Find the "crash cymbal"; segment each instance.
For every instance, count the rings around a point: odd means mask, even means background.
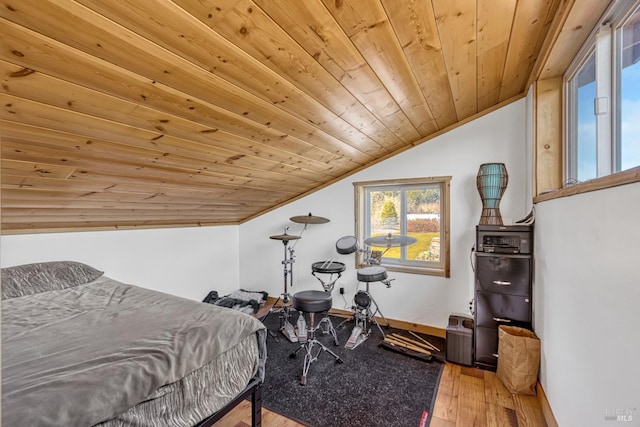
[[[279,240],[283,241],[296,240],[301,238],[301,236],[294,235],[290,235],[286,233],[285,233],[281,235],[274,235],[270,236],[270,239]]]
[[[371,237],[364,240],[364,243],[370,246],[381,247],[401,247],[408,246],[417,242],[416,238],[410,236],[400,235],[392,235],[390,232],[389,234],[382,236]]]
[[[296,216],[289,218],[293,222],[307,224],[320,224],[329,222],[329,219],[323,217],[315,216],[313,216],[310,212],[308,215]]]

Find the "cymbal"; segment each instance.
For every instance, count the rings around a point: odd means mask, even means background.
[[[290,235],[286,233],[285,233],[281,235],[274,235],[270,236],[270,239],[279,240],[283,241],[296,240],[301,238],[301,236],[294,235]]]
[[[411,245],[417,242],[416,238],[410,236],[400,235],[392,235],[390,232],[389,234],[382,236],[371,237],[364,240],[364,243],[370,246],[381,247],[402,247]]]
[[[289,218],[293,222],[307,224],[320,224],[329,222],[329,219],[323,217],[315,216],[313,216],[310,212],[308,215],[296,216]]]

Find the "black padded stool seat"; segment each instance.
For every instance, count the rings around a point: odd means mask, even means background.
[[[308,313],[318,313],[328,311],[332,306],[332,298],[330,293],[316,290],[308,290],[306,291],[301,291],[294,294],[292,298],[292,307],[297,310]]]

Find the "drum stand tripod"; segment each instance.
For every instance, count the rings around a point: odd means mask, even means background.
[[[262,320],[264,322],[272,312],[280,312],[280,330],[290,342],[299,342],[294,327],[289,320],[291,316],[291,296],[288,291],[288,285],[293,286],[293,264],[295,261],[294,251],[293,247],[288,248],[289,240],[299,239],[301,236],[288,235],[285,230],[284,235],[271,236],[272,239],[281,240],[284,246],[284,260],[282,260],[284,277],[284,292],[278,298],[267,314]],[[283,304],[279,307],[278,303],[282,300]]]
[[[288,286],[293,287],[293,274],[294,252],[295,242],[289,249],[288,244],[290,240],[297,240],[301,238],[301,234],[306,230],[309,224],[322,224],[330,221],[329,219],[312,215],[310,212],[308,215],[296,216],[289,218],[292,222],[304,224],[303,228],[299,235],[291,235],[287,234],[289,227],[286,227],[283,234],[270,236],[271,239],[283,241],[284,247],[284,260],[282,261],[284,272],[284,292],[278,298],[267,314],[261,320],[264,322],[271,313],[275,311],[280,312],[280,331],[292,342],[298,342],[299,340],[294,327],[289,320],[291,316],[290,312],[292,303],[291,296],[288,291]],[[299,331],[301,337],[300,342],[306,340],[306,327],[305,330]],[[284,305],[277,306],[281,299]]]

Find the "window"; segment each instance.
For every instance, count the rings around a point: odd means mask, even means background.
[[[565,162],[565,182],[571,184],[605,176],[640,166],[640,69],[640,2],[618,1],[605,13],[605,17],[576,58],[565,76],[567,138]]]
[[[596,168],[596,117],[593,106],[593,101],[596,97],[595,82],[595,51],[588,56],[585,62],[578,70],[576,76],[571,82],[571,96],[575,101],[572,111],[572,119],[576,125],[575,137],[571,139],[572,144],[570,149],[573,156],[569,156],[571,163],[569,168],[576,180],[585,181],[597,177]]]
[[[619,150],[616,157],[616,164],[617,170],[625,170],[640,165],[640,125],[639,121],[640,115],[640,7],[638,7],[632,15],[624,22],[619,31],[618,66],[620,70],[619,77],[620,96],[618,100],[618,109],[620,113],[616,124],[618,129],[619,139]]]
[[[389,270],[425,274],[430,274],[449,277],[449,193],[451,177],[424,178],[354,183],[356,195],[356,236],[359,247],[371,249],[371,253],[359,253],[357,261],[358,268],[363,267],[373,259]],[[381,246],[365,245],[365,240],[370,238],[390,235],[408,236],[417,239],[416,243],[406,245],[397,240],[391,247]]]

